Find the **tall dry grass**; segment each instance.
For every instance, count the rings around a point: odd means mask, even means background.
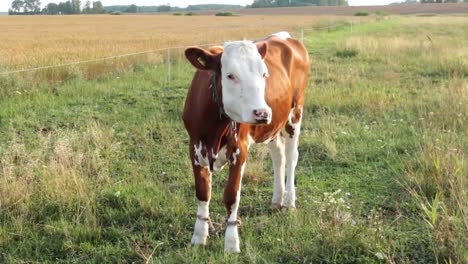
[[[68,212],[76,222],[86,223],[96,228],[95,207],[96,190],[109,182],[109,159],[112,152],[118,152],[119,144],[112,139],[112,133],[94,124],[81,131],[60,130],[49,133],[38,132],[38,141],[35,146],[31,146],[30,142],[24,142],[19,136],[13,135],[13,139],[1,155],[0,162],[0,212],[7,211],[16,218],[26,220],[37,213],[31,214],[31,210],[44,210],[41,200],[50,204],[55,204],[60,212]]]
[[[440,263],[466,263],[468,257],[466,253],[468,222],[468,185],[466,151],[468,130],[466,125],[468,121],[468,50],[466,44],[468,37],[466,29],[467,21],[465,17],[414,17],[399,20],[400,26],[407,30],[397,35],[391,35],[385,32],[368,36],[363,34],[349,37],[335,44],[338,50],[343,50],[361,58],[363,63],[349,69],[356,74],[343,73],[340,80],[347,84],[356,82],[356,75],[364,79],[374,79],[387,88],[386,92],[380,87],[363,89],[356,87],[346,93],[340,90],[346,97],[330,96],[321,100],[333,106],[343,104],[360,104],[369,115],[383,115],[397,113],[402,117],[401,121],[414,120],[407,125],[415,136],[415,155],[404,156],[400,162],[404,165],[402,183],[415,203],[427,234],[431,239],[435,259]],[[369,68],[377,72],[375,76],[369,72]],[[394,87],[398,87],[398,91],[392,91]]]
[[[405,187],[418,204],[421,216],[425,221],[427,229],[433,239],[433,247],[434,253],[441,262],[449,260],[453,263],[462,263],[466,261],[466,246],[468,241],[466,235],[468,228],[468,181],[467,174],[468,164],[466,160],[467,130],[466,126],[468,109],[468,84],[467,80],[453,79],[439,89],[432,104],[440,111],[425,111],[426,105],[421,105],[419,119],[422,129],[418,152],[414,161],[407,162],[405,171],[406,177]]]

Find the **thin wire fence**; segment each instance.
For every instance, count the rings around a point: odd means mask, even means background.
[[[182,57],[180,50],[193,46],[198,46],[202,47],[209,46],[221,45],[223,43],[213,43],[209,44],[205,43],[206,44],[198,44],[181,46],[160,48],[158,49],[123,54],[99,58],[66,63],[53,65],[44,66],[29,68],[0,72],[0,77],[15,74],[32,72],[49,69],[55,68],[59,68],[102,62],[123,58],[154,53],[161,53],[167,50],[167,56],[166,60],[167,68],[167,82],[171,82],[172,78],[173,64],[177,58],[173,56],[179,55],[178,61]],[[305,33],[315,31],[329,30],[341,27],[348,25],[350,28],[350,32],[352,32],[353,24],[352,20],[351,22],[339,22],[331,24],[325,26],[309,28],[301,28],[300,31],[295,33],[300,34],[300,39],[303,43]],[[162,59],[164,56],[162,53],[161,55]]]

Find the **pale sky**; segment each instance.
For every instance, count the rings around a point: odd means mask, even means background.
[[[127,5],[134,4],[140,6],[148,6],[168,4],[168,3],[172,6],[186,7],[187,5],[204,4],[212,3],[225,4],[236,4],[245,5],[253,3],[253,0],[190,0],[192,1],[186,0],[101,0],[104,6],[115,5]],[[395,2],[404,0],[348,0],[349,5],[384,5]],[[0,12],[7,12],[11,5],[12,0],[0,0]],[[63,2],[67,0],[41,0],[44,7],[47,3],[56,2],[54,3]],[[86,2],[86,0],[81,0],[82,3]]]

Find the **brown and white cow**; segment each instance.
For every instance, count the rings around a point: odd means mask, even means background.
[[[225,164],[229,164],[229,178],[224,193],[224,203],[227,210],[227,227],[225,237],[225,252],[240,252],[237,215],[240,199],[241,181],[247,159],[249,146],[253,143],[268,143],[274,169],[274,188],[272,202],[273,207],[295,208],[294,172],[298,159],[298,144],[304,101],[304,96],[309,70],[309,58],[307,50],[301,42],[294,39],[287,32],[280,32],[256,42],[246,41],[227,42],[223,47],[213,47],[208,50],[195,47],[186,49],[185,56],[197,70],[195,74],[186,98],[183,116],[184,123],[190,137],[190,154],[195,180],[196,196],[198,200],[198,210],[191,244],[206,244],[210,224],[209,205],[211,194],[212,171],[220,171]],[[285,183],[285,173],[287,169],[287,179]]]

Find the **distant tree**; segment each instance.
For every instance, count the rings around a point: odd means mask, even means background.
[[[273,6],[273,0],[255,0],[251,6],[250,7],[256,8],[269,7]]]
[[[80,14],[81,12],[81,1],[79,0],[73,0],[71,1],[72,9],[72,14]]]
[[[90,14],[92,11],[91,7],[91,3],[90,1],[86,1],[86,2],[83,8],[82,13],[86,14]]]
[[[92,14],[93,13],[98,14],[102,14],[106,12],[106,10],[105,10],[101,1],[95,1],[97,2],[93,2]]]
[[[68,14],[67,6],[66,2],[61,2],[58,4],[59,14]]]
[[[33,9],[34,14],[40,14],[41,10],[41,6],[42,2],[41,4],[40,0],[32,0],[34,4],[34,9]]]
[[[419,2],[423,4],[428,3],[455,3],[468,2],[468,0],[422,0]]]
[[[275,7],[296,6],[332,6],[343,5],[347,6],[349,1],[345,0],[254,0],[253,4],[250,7],[256,8],[261,7]]]
[[[50,3],[43,9],[43,13],[45,14],[54,15],[59,13],[59,5],[58,5],[55,3]]]
[[[31,1],[29,0],[24,0],[23,5],[24,14],[25,13],[29,13],[32,8],[33,10],[33,5]]]
[[[275,2],[276,6],[283,7],[290,6],[291,2],[291,0],[276,0]]]
[[[40,12],[40,10],[41,2],[38,0],[24,0],[23,9],[24,9],[24,13],[37,14],[41,13]]]
[[[133,4],[129,6],[126,10],[126,12],[131,13],[137,13],[138,11],[138,6],[137,6]]]
[[[328,4],[328,0],[319,0],[318,3],[319,6],[327,6]]]
[[[24,13],[39,13],[40,11],[40,4],[41,4],[39,0],[24,0],[23,9],[24,9]]]
[[[161,12],[167,12],[171,11],[171,6],[169,5],[161,5],[158,7],[158,11]]]
[[[62,13],[66,14],[73,14],[73,7],[71,2],[70,1],[66,1],[68,2],[65,2],[65,12]]]
[[[24,3],[22,0],[14,0],[12,3],[11,8],[12,6],[13,13],[19,13],[21,9],[22,7],[23,9]]]

